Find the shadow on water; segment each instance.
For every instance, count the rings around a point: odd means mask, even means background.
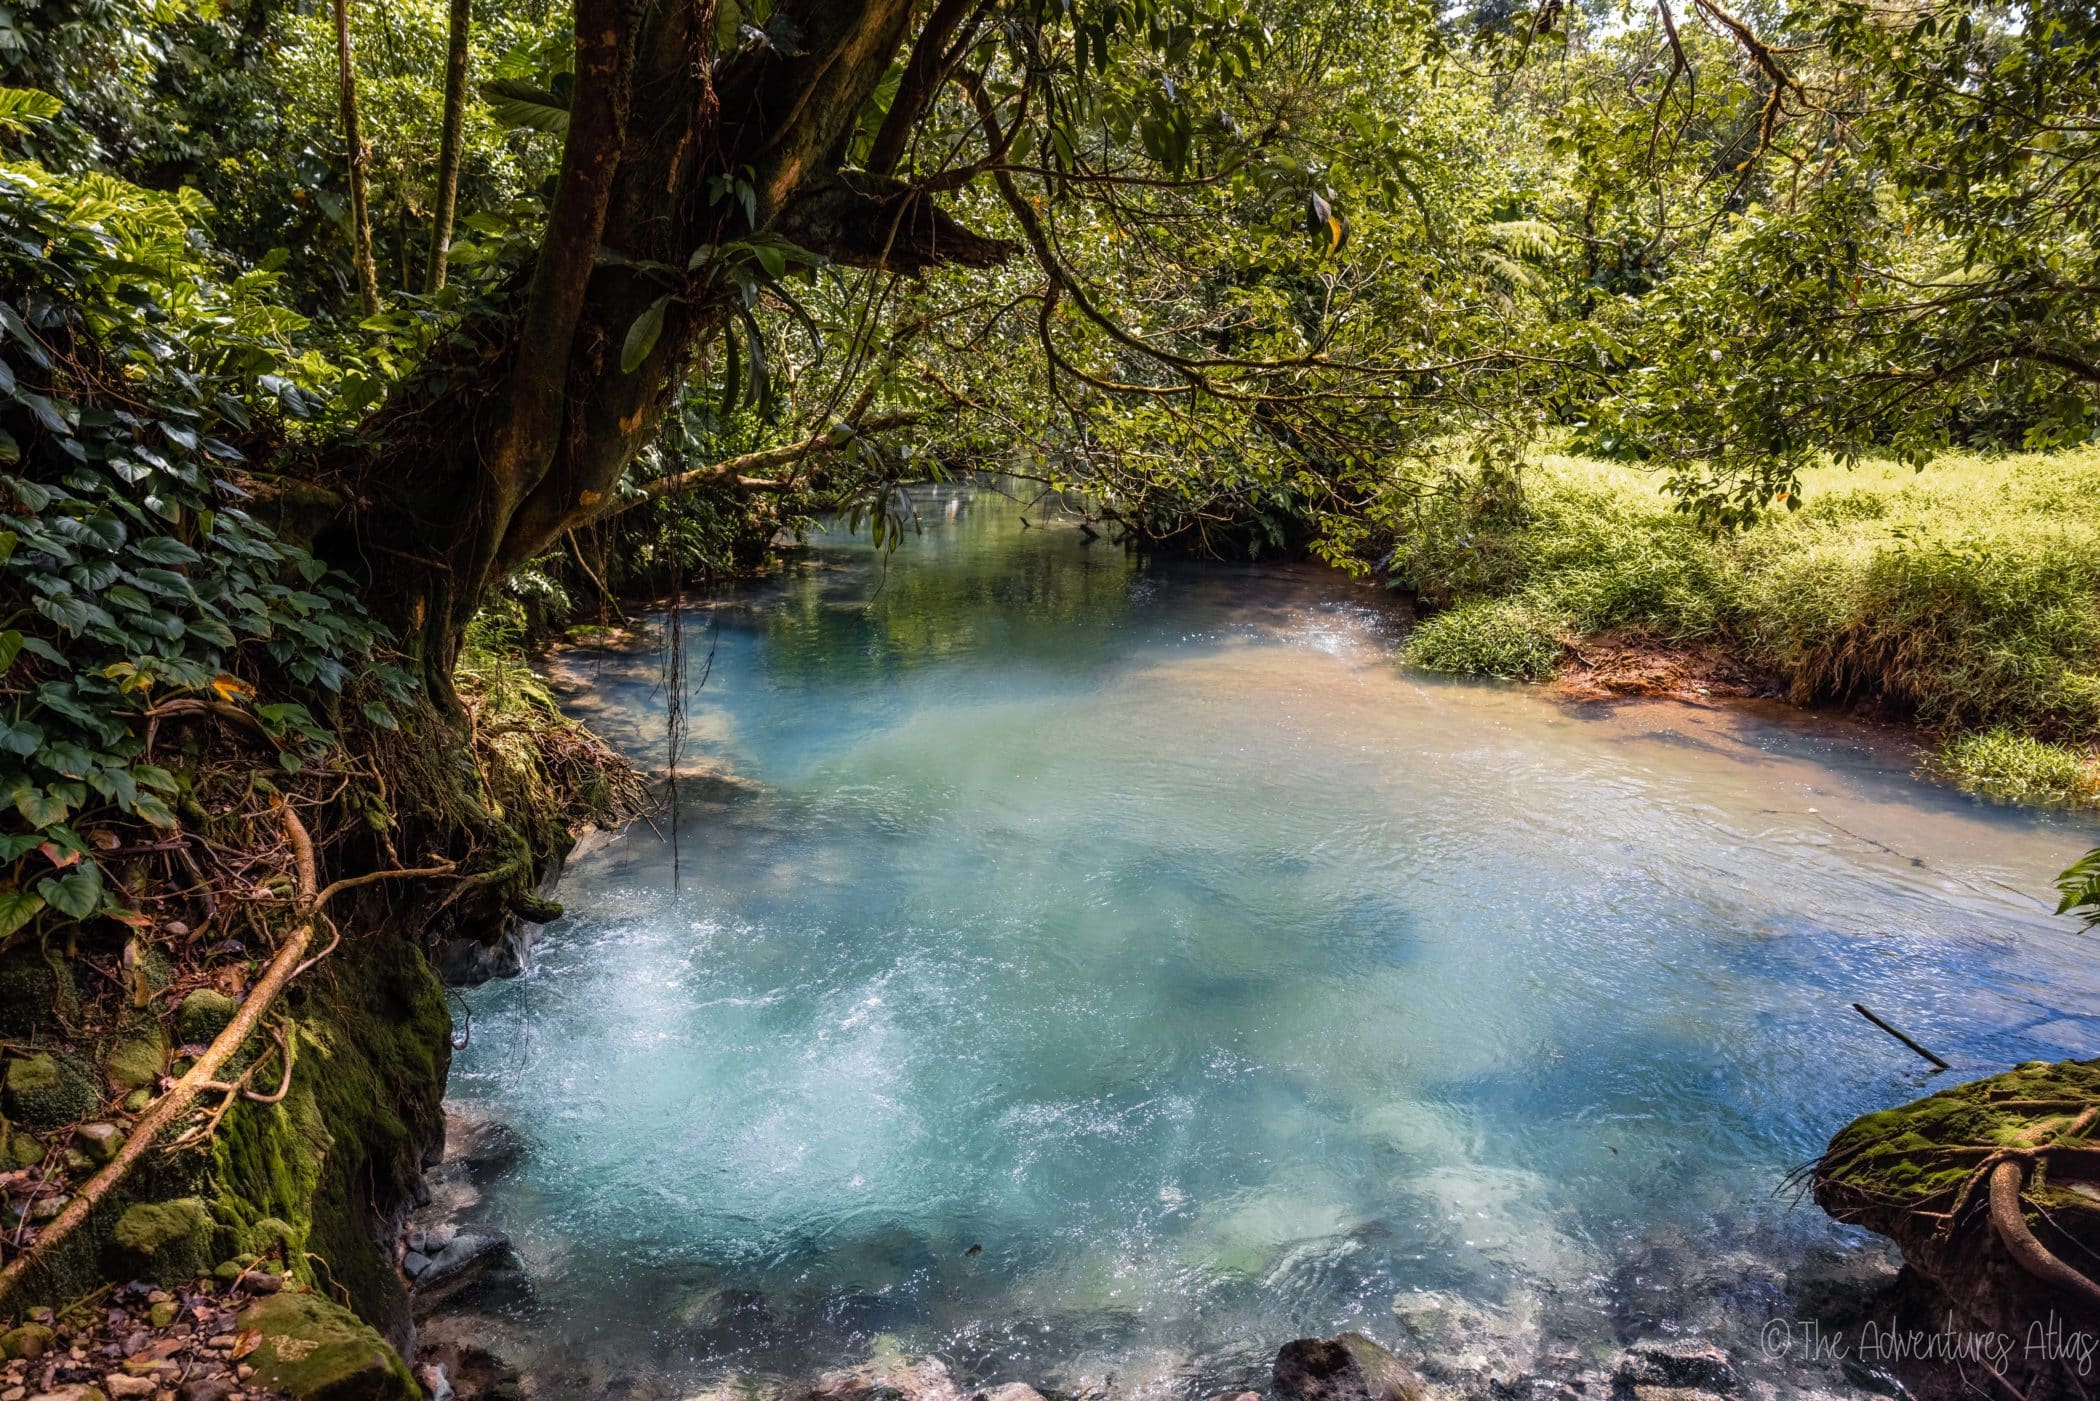
[[[2100,971],[2035,893],[2093,834],[2078,823],[1980,806],[1916,781],[1904,753],[1869,732],[1771,711],[1559,706],[1537,690],[1411,676],[1389,660],[1403,617],[1371,589],[1325,573],[1135,556],[1056,524],[1022,531],[1010,502],[957,490],[921,498],[929,528],[885,563],[860,540],[820,536],[802,562],[706,606],[716,654],[682,748],[680,885],[656,831],[640,825],[576,862],[533,974],[473,991],[474,1040],[453,1071],[459,1099],[514,1126],[525,1147],[474,1208],[514,1236],[525,1268],[503,1295],[464,1303],[521,1363],[576,1395],[682,1395],[730,1372],[793,1376],[858,1358],[886,1334],[977,1377],[1189,1394],[1254,1380],[1284,1338],[1356,1327],[1392,1342],[1471,1332],[1512,1350],[1599,1349],[1649,1326],[1697,1327],[1743,1344],[1816,1273],[1871,1268],[1873,1252],[1774,1189],[1847,1118],[1919,1088],[1906,1054],[1846,1009],[1865,999],[1964,1065],[2100,1052]],[[573,707],[650,766],[664,761],[658,658],[606,654],[565,659]]]

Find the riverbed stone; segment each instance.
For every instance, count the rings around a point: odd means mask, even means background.
[[[375,1331],[347,1310],[312,1293],[279,1293],[251,1305],[238,1317],[239,1328],[258,1332],[262,1338],[246,1359],[258,1387],[285,1391],[298,1401],[421,1401],[421,1393],[402,1358]]]
[[[1044,1401],[1042,1395],[1033,1387],[1025,1383],[1013,1382],[993,1387],[977,1394],[973,1401]]]
[[[1296,1401],[1421,1401],[1424,1381],[1392,1353],[1359,1333],[1344,1333],[1328,1339],[1305,1338],[1286,1343],[1275,1356],[1272,1373],[1275,1391]]]
[[[1614,1380],[1624,1386],[1664,1390],[1721,1390],[1734,1388],[1737,1379],[1727,1353],[1712,1342],[1697,1338],[1651,1338],[1638,1341],[1620,1354],[1613,1367]],[[1638,1401],[1688,1401],[1673,1397],[1641,1397]]]
[[[875,1355],[861,1366],[822,1374],[813,1388],[797,1394],[797,1401],[930,1401],[965,1401],[964,1394],[941,1361],[933,1357],[911,1358],[896,1348],[893,1340],[879,1339]]]
[[[429,1257],[421,1269],[413,1272],[418,1293],[453,1292],[487,1268],[509,1258],[512,1252],[511,1239],[503,1232],[484,1227],[467,1227],[459,1229],[444,1247]]]

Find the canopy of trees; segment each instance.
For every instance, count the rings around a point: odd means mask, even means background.
[[[0,892],[0,928],[125,906],[99,883],[80,815],[110,809],[150,827],[174,820],[139,717],[172,696],[253,705],[292,768],[343,725],[391,725],[419,688],[443,710],[464,631],[489,600],[600,591],[746,562],[776,528],[842,510],[889,542],[912,529],[904,483],[986,468],[1076,493],[1132,537],[1230,556],[1305,550],[1350,568],[1375,568],[1432,493],[1514,494],[1525,446],[1553,428],[1592,452],[1654,465],[1687,508],[1722,526],[1800,503],[1797,469],[1816,458],[2087,441],[2100,411],[2100,12],[2090,5],[1838,0],[1445,6],[1240,0],[300,0],[40,0],[0,14],[0,485],[9,496],[0,781],[22,822],[3,855],[60,854]]]

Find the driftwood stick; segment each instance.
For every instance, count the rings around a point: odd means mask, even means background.
[[[252,1034],[299,967],[311,939],[314,922],[311,906],[318,882],[315,853],[308,831],[289,805],[280,803],[280,812],[294,855],[295,874],[302,904],[301,917],[229,1023],[182,1078],[145,1112],[113,1158],[75,1192],[70,1202],[32,1244],[0,1270],[0,1305],[60,1242],[70,1235],[151,1148],[156,1139],[185,1113],[204,1089],[216,1083],[216,1074]]]
[[[1894,1038],[1930,1063],[1938,1070],[1943,1071],[1951,1068],[1948,1062],[1884,1020],[1863,1004],[1855,1002],[1851,1005],[1862,1017]]]

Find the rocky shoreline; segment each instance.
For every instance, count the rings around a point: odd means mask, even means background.
[[[586,1396],[614,1401],[1118,1401],[1122,1398],[1202,1397],[1209,1401],[1821,1401],[1906,1394],[1904,1382],[1868,1361],[1769,1345],[1767,1326],[1775,1319],[1839,1335],[1903,1308],[1896,1254],[1864,1235],[1842,1248],[1819,1248],[1782,1266],[1763,1237],[1691,1239],[1661,1235],[1635,1243],[1608,1278],[1501,1307],[1449,1292],[1411,1289],[1395,1299],[1378,1341],[1362,1333],[1287,1341],[1266,1368],[1166,1366],[1140,1376],[972,1376],[891,1336],[875,1337],[865,1361],[808,1376],[735,1372],[699,1389],[636,1358],[587,1358],[559,1350],[554,1364],[520,1351],[539,1329],[532,1277],[493,1218],[484,1192],[515,1165],[526,1147],[508,1125],[453,1107],[448,1116],[448,1152],[425,1176],[420,1205],[397,1242],[397,1257],[413,1284],[418,1330],[415,1369],[430,1396],[461,1401],[537,1401]],[[1202,1389],[1206,1369],[1230,1389]]]

